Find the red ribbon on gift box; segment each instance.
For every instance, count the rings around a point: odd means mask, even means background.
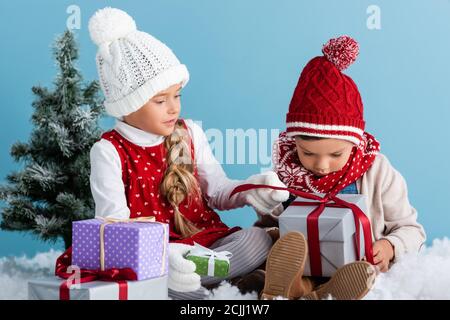
[[[351,209],[354,217],[356,231],[355,234],[355,247],[357,259],[360,260],[360,223],[363,229],[365,252],[366,260],[374,266],[373,255],[372,238],[370,221],[361,209],[356,205],[341,199],[332,194],[321,197],[317,195],[289,188],[277,187],[268,185],[256,184],[243,184],[236,187],[231,193],[229,197],[230,198],[237,193],[254,189],[265,188],[288,191],[292,194],[311,200],[316,200],[316,202],[296,201],[292,202],[291,205],[298,206],[317,206],[307,217],[307,232],[309,253],[311,272],[312,276],[322,276],[322,270],[319,235],[319,228],[318,224],[320,216],[326,207],[343,208],[347,208]]]
[[[80,274],[79,283],[83,283],[95,281],[109,281],[118,283],[119,287],[119,300],[128,300],[128,289],[127,280],[137,280],[137,274],[130,268],[113,268],[102,271],[98,270],[80,269]],[[56,260],[55,275],[56,275],[64,279],[68,279],[75,273],[66,271],[71,266],[72,254],[72,248],[70,247]],[[59,294],[60,300],[70,300],[70,287],[75,279],[70,279],[62,282],[59,289]]]

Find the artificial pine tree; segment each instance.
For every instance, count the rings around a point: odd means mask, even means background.
[[[0,199],[5,201],[6,205],[0,212],[2,216],[0,227],[5,230],[29,231],[44,241],[55,241],[61,236],[67,249],[71,244],[71,221],[92,218],[94,214],[94,205],[89,186],[89,177],[90,167],[89,154],[91,146],[99,139],[101,132],[98,122],[103,113],[102,101],[99,95],[99,85],[95,81],[85,85],[79,72],[75,66],[75,62],[78,58],[78,48],[72,32],[67,30],[63,35],[56,39],[53,50],[59,71],[54,82],[54,90],[35,85],[32,90],[37,99],[33,102],[34,112],[31,119],[34,127],[27,143],[18,142],[13,145],[10,152],[15,161],[23,164],[21,171],[9,173],[6,185],[0,185]]]

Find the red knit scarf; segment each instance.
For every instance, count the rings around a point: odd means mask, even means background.
[[[274,144],[275,151],[273,149],[274,159],[275,169],[280,179],[287,187],[310,193],[316,193],[335,194],[361,177],[371,166],[380,150],[380,144],[373,136],[365,131],[359,145],[354,147],[345,166],[341,170],[327,174],[326,176],[318,177],[305,168],[304,168],[299,159],[295,142],[295,138],[286,136],[286,132],[282,132],[279,137],[278,143]]]

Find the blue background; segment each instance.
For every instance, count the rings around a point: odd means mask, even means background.
[[[36,84],[51,85],[56,71],[49,49],[56,35],[64,31],[68,15],[65,10],[73,3],[81,8],[81,29],[76,31],[80,47],[79,66],[86,80],[96,79],[95,57],[96,47],[90,40],[87,27],[89,17],[98,9],[108,6],[121,8],[135,18],[139,29],[152,34],[167,44],[190,70],[191,80],[183,93],[183,117],[203,121],[203,129],[216,128],[224,131],[229,128],[283,129],[286,111],[300,72],[309,59],[320,54],[321,47],[329,38],[348,33],[360,42],[360,54],[357,61],[346,71],[358,85],[364,102],[367,130],[376,136],[382,145],[382,151],[404,176],[408,184],[411,203],[418,209],[420,221],[428,233],[428,245],[432,239],[450,235],[450,173],[447,166],[449,161],[450,76],[450,2],[445,0],[422,1],[313,1],[225,0],[95,1],[30,0],[0,1],[0,31],[2,40],[0,54],[0,95],[1,99],[0,136],[0,180],[4,179],[9,172],[20,167],[9,156],[10,146],[17,141],[27,141],[31,128],[32,100],[31,87]],[[54,247],[61,250],[62,244],[46,244],[27,235],[0,231],[0,256],[25,254],[29,255]],[[221,213],[226,223],[249,226],[256,217],[250,207]],[[224,165],[225,171],[233,178],[243,178],[260,171],[259,165],[234,165]],[[367,7],[373,4],[381,8],[381,30],[370,30],[366,27]],[[114,125],[111,118],[101,122],[105,129]]]

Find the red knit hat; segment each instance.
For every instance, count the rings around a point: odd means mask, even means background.
[[[356,85],[351,78],[341,72],[355,61],[359,51],[358,43],[346,35],[330,40],[323,46],[322,51],[323,55],[314,58],[304,67],[290,103],[286,119],[287,125],[287,132],[288,136],[304,135],[348,140],[358,145],[363,135],[365,124],[363,117],[363,106],[360,94]]]

